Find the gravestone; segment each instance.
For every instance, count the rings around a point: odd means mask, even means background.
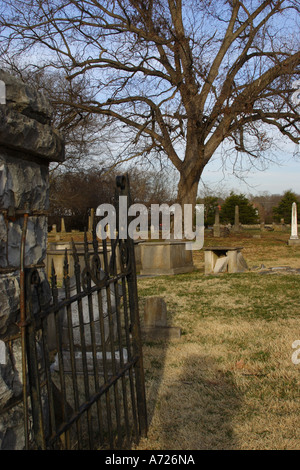
[[[233,230],[234,232],[238,232],[240,231],[239,216],[239,207],[237,204],[235,207],[235,214]]]
[[[289,245],[299,245],[300,243],[300,241],[298,236],[298,232],[297,213],[297,204],[294,202],[292,205],[292,209],[291,228],[291,234],[290,238],[288,242]]]
[[[65,223],[64,218],[61,218],[61,232],[64,233],[66,232],[65,225]]]
[[[181,328],[167,325],[167,309],[165,301],[162,297],[152,296],[145,299],[144,314],[144,323],[142,329],[142,336],[146,339],[155,339],[159,340],[164,339],[180,338],[181,334]]]
[[[265,222],[264,221],[260,223],[260,231],[262,232],[266,231]]]
[[[216,207],[215,214],[215,220],[213,228],[213,236],[219,238],[221,236],[220,221],[219,211],[219,207]]]

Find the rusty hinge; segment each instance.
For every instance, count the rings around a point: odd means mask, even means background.
[[[50,212],[46,210],[34,210],[20,209],[16,209],[12,206],[11,206],[4,210],[0,210],[0,213],[2,213],[5,220],[8,221],[14,221],[18,218],[20,217],[24,217],[26,213],[29,217],[47,216]]]

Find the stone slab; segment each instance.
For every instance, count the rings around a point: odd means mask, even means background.
[[[239,251],[243,250],[243,247],[239,247],[225,246],[209,246],[211,247],[206,247],[202,249],[205,251],[216,251],[214,252],[221,251],[233,251],[237,250]]]
[[[72,373],[71,354],[69,350],[64,350],[62,354],[64,373],[68,374]],[[83,373],[83,353],[80,351],[76,351],[74,355],[75,366],[77,374]],[[91,351],[87,351],[86,354],[87,370],[89,375],[94,375],[94,363],[93,354]],[[110,376],[112,373],[112,356],[111,352],[107,351],[105,355],[106,359],[107,372]],[[96,357],[98,369],[99,373],[103,372],[103,357],[102,352],[98,351],[96,353]],[[60,372],[58,357],[56,354],[54,363],[51,366],[51,372]],[[120,355],[120,351],[115,351],[115,365],[119,367],[121,358]],[[128,362],[128,355],[127,351],[124,347],[122,351],[123,355],[123,359],[124,363]]]
[[[214,273],[217,273],[226,272],[228,265],[228,257],[221,257],[217,259],[213,269]]]

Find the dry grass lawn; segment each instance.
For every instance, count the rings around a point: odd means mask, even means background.
[[[167,304],[169,325],[182,327],[182,335],[180,339],[169,341],[145,341],[143,347],[149,426],[147,438],[142,439],[136,449],[169,450],[233,449],[237,450],[264,449],[300,449],[299,401],[300,365],[292,363],[292,343],[300,337],[300,274],[261,274],[256,271],[239,274],[204,275],[203,262],[203,251],[194,255],[195,272],[183,275],[138,279],[141,318],[143,315],[143,304],[145,297],[155,295],[162,296]],[[217,240],[207,236],[205,245],[235,245],[244,246],[243,254],[250,268],[263,264],[267,267],[283,265],[300,268],[300,247],[290,247],[285,244],[290,234],[279,232],[266,232],[259,238],[253,238],[249,232],[237,237]]]

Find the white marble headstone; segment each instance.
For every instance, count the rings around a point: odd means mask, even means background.
[[[292,210],[291,229],[291,234],[290,239],[298,239],[298,233],[297,214],[297,206],[295,202],[292,205]]]

